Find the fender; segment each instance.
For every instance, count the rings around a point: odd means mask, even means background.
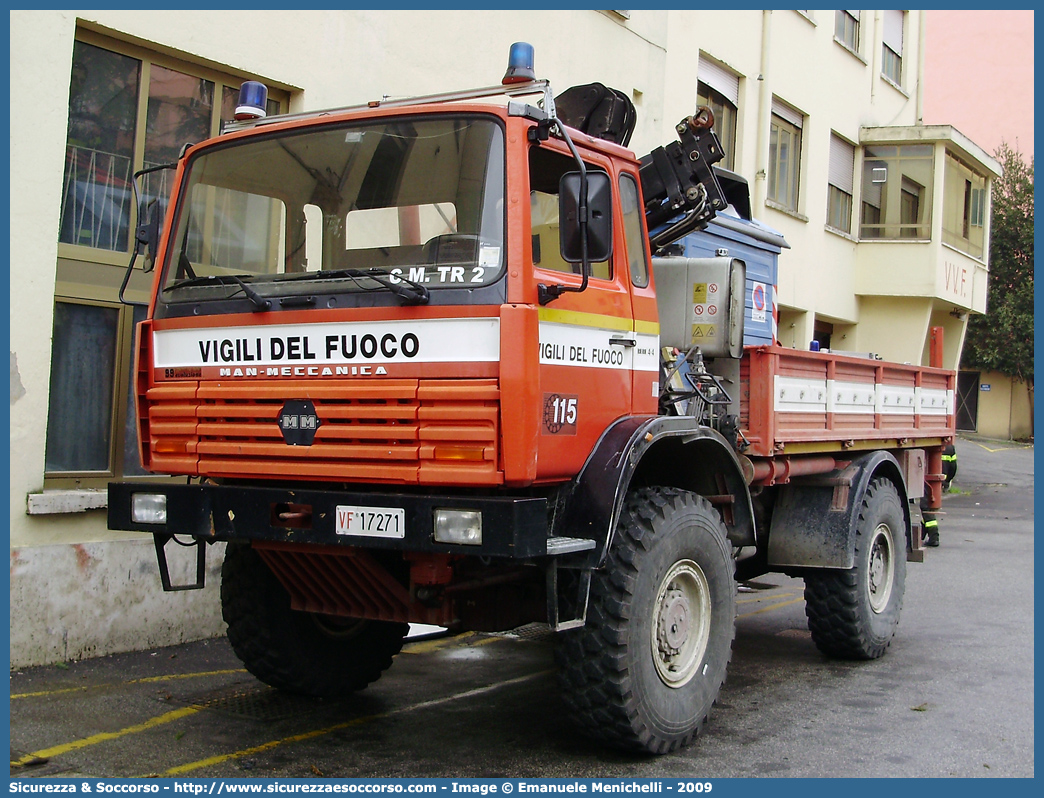
[[[689,490],[709,498],[723,510],[729,539],[735,546],[754,545],[754,518],[751,500],[738,458],[726,439],[714,429],[694,426],[692,418],[669,416],[631,416],[619,419],[607,428],[592,450],[570,492],[561,521],[561,534],[595,540],[597,545],[592,554],[599,566],[605,561],[628,491],[633,487],[660,485]]]
[[[896,485],[903,506],[908,548],[910,544],[910,515],[909,495],[901,467],[895,457],[887,451],[875,451],[853,461],[844,468],[821,476],[802,478],[782,487],[772,513],[767,546],[767,562],[770,570],[814,568],[850,569],[855,566],[854,553],[859,510],[865,493],[871,481],[878,476],[886,477]]]

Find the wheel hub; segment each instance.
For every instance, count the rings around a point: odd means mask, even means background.
[[[677,588],[670,588],[664,598],[664,605],[661,613],[658,634],[658,641],[660,650],[665,657],[677,656],[689,633],[691,611],[688,599],[683,591]]]
[[[693,560],[683,560],[674,564],[668,571],[661,583],[654,608],[654,622],[652,626],[652,656],[658,675],[667,686],[675,688],[683,686],[693,677],[702,661],[709,641],[711,610],[709,584],[702,570]]]
[[[872,540],[867,571],[867,583],[869,602],[872,610],[876,613],[882,613],[889,603],[894,579],[894,569],[892,541],[888,526],[883,524],[877,527]]]

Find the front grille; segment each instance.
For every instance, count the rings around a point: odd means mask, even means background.
[[[153,469],[212,476],[283,478],[334,481],[355,481],[403,484],[492,485],[502,482],[497,457],[499,390],[495,379],[439,380],[325,381],[321,384],[304,381],[262,381],[240,384],[213,382],[152,388],[147,392],[149,444]],[[289,399],[311,399],[320,423],[311,445],[288,445],[277,422],[284,403]]]

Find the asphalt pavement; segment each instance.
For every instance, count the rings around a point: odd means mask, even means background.
[[[704,733],[690,748],[661,758],[627,756],[600,748],[575,734],[556,692],[551,633],[538,625],[502,635],[474,634],[411,640],[381,680],[345,701],[317,701],[288,696],[262,685],[245,672],[223,639],[11,672],[11,775],[16,778],[50,777],[333,778],[374,777],[1030,777],[1034,776],[1033,446],[975,438],[958,440],[959,468],[953,491],[944,497],[940,548],[927,550],[924,564],[909,563],[906,598],[897,635],[886,657],[863,663],[829,660],[815,650],[806,627],[801,580],[770,574],[740,587],[735,648],[726,685]]]

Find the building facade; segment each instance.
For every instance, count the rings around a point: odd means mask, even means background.
[[[971,136],[990,153],[995,153],[1002,142],[1020,153],[1028,164],[1034,156],[1034,10],[928,10],[925,45],[925,97],[924,118],[927,123],[947,121]],[[990,438],[1024,439],[1033,437],[1033,385],[999,373],[962,369],[959,375],[958,429],[976,432]],[[981,108],[968,97],[990,96],[990,113],[981,113]]]
[[[139,270],[123,285],[138,219],[132,172],[176,159],[183,145],[216,134],[233,113],[240,82],[256,78],[270,87],[269,112],[302,111],[499,83],[512,41],[533,43],[538,77],[548,77],[557,90],[597,81],[624,91],[634,101],[639,119],[630,146],[640,155],[675,138],[674,125],[701,104],[713,107],[730,168],[749,181],[754,216],[787,237],[775,293],[780,344],[878,354],[900,362],[927,363],[932,327],[945,330],[944,366],[956,368],[968,313],[985,309],[990,185],[998,166],[977,144],[950,125],[922,125],[924,13],[911,11],[303,11],[205,12],[108,10],[11,12],[11,159],[11,430],[11,665],[30,665],[174,643],[222,633],[214,550],[204,591],[161,593],[151,539],[106,530],[105,485],[109,480],[140,476],[131,383],[133,325],[145,311],[119,300],[147,300],[150,276]],[[143,181],[143,200],[163,199],[166,189],[157,171]],[[194,563],[174,564],[191,579]]]

